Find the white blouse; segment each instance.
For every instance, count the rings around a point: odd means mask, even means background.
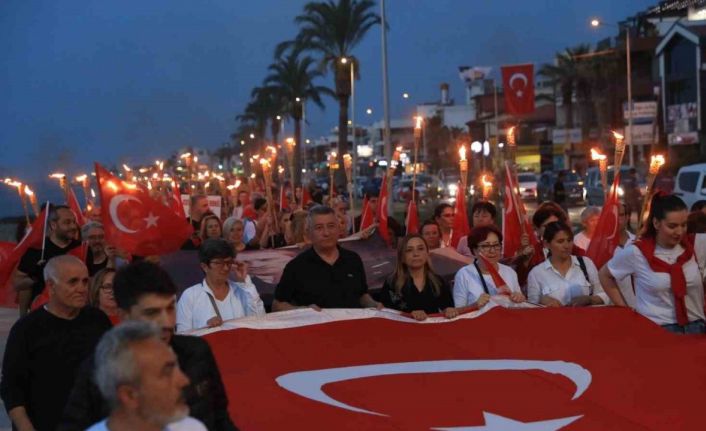
[[[611,275],[617,280],[632,275],[634,280],[636,300],[635,310],[659,325],[675,324],[677,321],[670,275],[666,273],[652,271],[646,259],[640,250],[633,244],[616,252],[612,259],[607,264]],[[704,290],[701,271],[695,257],[684,264],[683,269],[687,284],[687,293],[685,300],[689,322],[704,318]],[[679,245],[671,249],[666,249],[657,245],[655,249],[655,256],[669,264],[673,264],[684,251],[683,247]]]
[[[539,303],[542,296],[549,296],[557,300],[563,305],[568,305],[573,298],[590,294],[599,296],[605,304],[609,304],[609,297],[605,293],[600,283],[597,270],[593,262],[587,257],[583,257],[588,277],[588,281],[581,268],[577,257],[572,255],[572,265],[564,277],[556,270],[548,259],[534,267],[528,275],[528,302]]]
[[[465,266],[458,271],[455,277],[453,291],[453,296],[455,307],[462,307],[474,304],[485,291],[479,274],[473,263]],[[498,272],[512,292],[521,292],[516,272],[510,267],[502,264],[498,264]],[[498,294],[497,288],[490,274],[482,274],[490,295],[493,296]]]
[[[247,276],[245,281],[241,283],[228,280],[230,289],[226,297],[222,300],[216,299],[205,279],[200,283],[190,287],[183,292],[177,304],[177,332],[181,333],[207,327],[208,320],[217,316],[209,296],[212,295],[223,321],[249,316],[265,314],[264,304],[249,276]]]

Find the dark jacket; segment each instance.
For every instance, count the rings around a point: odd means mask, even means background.
[[[237,431],[228,414],[228,401],[217,364],[209,346],[206,341],[198,337],[178,335],[172,337],[171,345],[178,359],[180,367],[191,383],[187,390],[187,403],[190,409],[190,416],[202,421],[208,430],[225,431]],[[94,358],[92,354],[83,364],[77,376],[58,431],[82,431],[109,415],[109,407],[99,392],[94,379]]]

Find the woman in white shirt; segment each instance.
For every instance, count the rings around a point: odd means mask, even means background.
[[[704,289],[702,275],[695,257],[694,245],[686,235],[688,211],[686,205],[679,197],[672,195],[655,195],[652,200],[651,211],[639,240],[620,251],[601,269],[600,276],[607,293],[617,306],[627,306],[621,295],[616,280],[632,275],[635,283],[636,311],[668,330],[677,333],[706,333],[704,321]]]
[[[255,287],[247,273],[246,263],[235,261],[235,253],[233,247],[222,239],[207,239],[201,246],[199,250],[200,265],[205,274],[204,280],[200,283],[190,287],[184,291],[177,304],[177,332],[181,333],[196,329],[219,326],[225,321],[242,317],[265,314],[264,305]],[[235,281],[228,279],[232,269]]]
[[[608,297],[603,290],[599,280],[597,268],[589,258],[571,255],[573,244],[573,234],[571,228],[565,223],[559,221],[546,224],[543,233],[543,244],[549,251],[547,259],[533,268],[528,275],[528,301],[552,307],[600,305],[608,303]]]
[[[492,296],[504,294],[508,295],[513,302],[524,302],[525,298],[521,291],[515,271],[511,268],[499,263],[502,249],[502,233],[493,225],[473,228],[468,238],[469,247],[475,256],[474,262],[460,269],[455,276],[453,291],[454,307],[459,308],[473,306],[480,308],[487,304]]]
[[[587,251],[592,238],[597,226],[601,212],[600,208],[593,206],[589,206],[582,211],[580,217],[582,225],[584,229],[574,236],[574,244],[585,251]]]

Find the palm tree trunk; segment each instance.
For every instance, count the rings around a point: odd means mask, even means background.
[[[294,181],[294,185],[292,185],[292,191],[294,192],[296,185],[301,185],[303,190],[304,186],[301,180],[301,170],[304,166],[305,154],[304,144],[301,139],[301,118],[294,118],[294,137],[296,145],[294,152],[294,170],[293,175]]]
[[[340,169],[338,169],[336,177],[336,187],[345,189],[346,180],[343,160],[343,155],[348,153],[348,118],[349,96],[340,94],[338,95],[339,107],[338,132],[337,156]]]

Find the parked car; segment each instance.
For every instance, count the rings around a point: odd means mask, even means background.
[[[673,193],[683,199],[689,209],[692,209],[696,203],[706,202],[706,163],[702,163],[681,167],[677,174]]]
[[[518,184],[520,195],[523,200],[537,200],[537,175],[532,172],[522,172],[518,174]]]
[[[423,199],[437,199],[440,195],[443,185],[437,178],[427,174],[418,174],[415,186],[418,194],[418,198]],[[394,192],[394,200],[407,202],[411,198],[412,178],[411,176],[404,176],[400,181]]]
[[[602,206],[605,200],[605,190],[604,190],[601,182],[600,171],[598,167],[593,167],[588,169],[585,184],[587,205]],[[615,174],[614,166],[608,166],[607,175],[607,182],[609,186],[613,183]],[[620,170],[622,178],[628,174],[630,166],[622,166]],[[618,189],[618,194],[621,198],[623,195],[623,190],[620,186]]]
[[[583,204],[585,200],[584,180],[574,171],[563,171],[566,173],[564,183],[567,194],[567,199],[569,204]],[[540,202],[553,200],[554,190],[554,185],[556,181],[556,173],[552,171],[546,171],[540,175],[537,185],[537,201]]]

